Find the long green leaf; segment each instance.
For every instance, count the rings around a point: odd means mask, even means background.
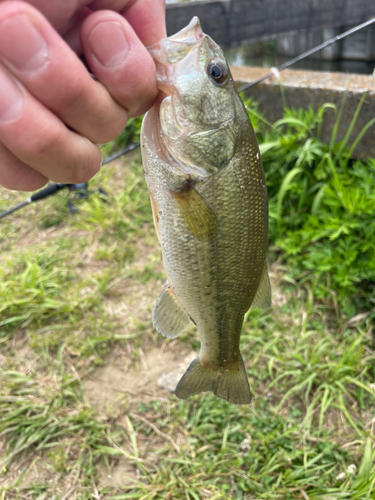
[[[327,184],[323,184],[319,190],[318,191],[314,198],[314,200],[311,207],[311,214],[314,216],[316,216],[318,212],[321,202],[324,196],[325,192],[327,188]]]
[[[363,104],[365,98],[367,94],[367,92],[365,92],[362,97],[356,109],[354,114],[347,131],[343,140],[341,143],[339,148],[336,154],[337,158],[339,158],[347,144],[348,141],[351,135],[359,114]]]
[[[331,153],[332,152],[334,147],[339,125],[341,121],[342,116],[346,101],[347,97],[347,90],[344,95],[340,106],[338,115],[333,128],[329,145],[329,149]]]
[[[288,173],[285,177],[280,188],[277,199],[277,207],[276,212],[278,220],[279,219],[281,218],[282,207],[282,203],[288,189],[291,183],[295,176],[302,172],[304,170],[300,167],[295,167],[295,168],[288,172]]]
[[[353,143],[348,153],[345,158],[343,163],[344,167],[348,164],[347,163],[352,156],[355,149],[368,129],[375,123],[375,118],[374,118],[368,122],[362,129],[357,138]]]

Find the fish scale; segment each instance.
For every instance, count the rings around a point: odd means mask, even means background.
[[[156,61],[158,74],[163,75],[158,83],[163,93],[144,119],[141,133],[143,162],[146,180],[150,194],[155,225],[162,248],[163,262],[168,281],[153,311],[153,322],[158,332],[174,338],[193,321],[197,328],[201,341],[200,355],[194,360],[176,388],[176,396],[183,398],[208,390],[233,403],[241,404],[250,402],[251,395],[239,346],[243,317],[253,302],[259,307],[268,308],[271,300],[266,260],[268,218],[265,180],[256,139],[249,118],[236,90],[221,50],[202,30],[196,17],[186,29],[149,49]],[[217,83],[213,78],[224,76],[225,81]],[[208,69],[215,64],[215,73],[211,76]]]

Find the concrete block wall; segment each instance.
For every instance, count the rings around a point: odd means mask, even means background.
[[[369,27],[351,35],[343,40],[342,41],[342,46],[341,57],[344,59],[350,59],[370,61],[375,61],[375,25],[369,26]]]
[[[288,57],[294,57],[307,51],[313,48],[338,35],[344,31],[339,28],[325,28],[327,29],[294,33],[287,36],[280,37],[277,41],[277,54]],[[322,60],[336,60],[340,58],[342,51],[341,42],[338,42],[310,56],[309,59]]]
[[[375,25],[371,25],[320,51],[310,56],[309,59],[328,60],[348,59],[350,60],[375,61]],[[309,30],[302,32],[297,32],[278,38],[277,43],[277,53],[283,56],[294,57],[325,42],[326,41],[348,30],[354,26],[347,26],[338,28],[329,28],[322,30]]]
[[[188,24],[193,16],[199,16],[204,31],[208,34],[224,49],[232,48],[269,39],[276,39],[279,35],[299,31],[332,28],[340,28],[361,23],[375,16],[375,0],[203,0],[205,1],[167,4],[167,34],[173,34]]]
[[[348,144],[352,143],[366,124],[375,117],[375,77],[371,76],[328,72],[285,70],[280,73],[280,77],[286,99],[287,106],[298,108],[302,107],[306,109],[311,106],[316,110],[325,103],[330,102],[339,107],[346,91],[347,99],[337,137],[338,141],[343,139],[363,94],[366,93],[366,97],[351,137]],[[246,90],[245,96],[249,96],[260,103],[260,109],[270,121],[274,122],[282,117],[284,106],[279,81],[274,77]],[[375,158],[375,123],[368,130],[353,153],[353,158]],[[269,71],[265,68],[231,67],[232,74],[239,87],[244,83],[253,81]],[[328,143],[336,118],[334,111],[329,109],[326,113],[322,129],[322,136]]]

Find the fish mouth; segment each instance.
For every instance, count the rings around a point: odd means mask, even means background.
[[[173,63],[183,58],[190,49],[206,36],[203,32],[199,20],[196,16],[190,21],[189,25],[184,28],[174,35],[164,38],[152,45],[147,47],[147,49],[155,61]]]
[[[179,32],[172,36],[161,40],[151,46],[146,48],[154,60],[156,68],[156,75],[158,88],[167,95],[171,95],[173,91],[174,70],[173,65],[188,56],[192,49],[198,47],[207,36],[203,33],[199,19],[195,15],[188,26],[184,28]]]
[[[171,96],[171,104],[173,115],[174,120],[176,125],[180,131],[180,136],[186,135],[191,127],[191,121],[188,117],[182,105],[181,99],[178,92],[173,92]]]

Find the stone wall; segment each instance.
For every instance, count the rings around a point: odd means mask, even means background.
[[[347,130],[363,94],[366,93],[366,97],[349,142],[351,144],[366,124],[375,117],[375,76],[325,72],[286,70],[280,73],[280,82],[274,77],[252,87],[245,91],[245,96],[249,96],[260,103],[260,109],[271,122],[281,118],[284,106],[280,87],[281,82],[287,106],[297,108],[302,107],[306,109],[311,106],[316,110],[325,103],[330,102],[339,107],[346,91],[347,98],[336,141],[342,140]],[[375,123],[368,130],[355,150],[352,157],[364,159],[370,157],[375,159]],[[253,81],[270,71],[264,68],[231,67],[232,74],[239,87],[244,83]],[[332,132],[336,117],[332,109],[328,109],[325,114],[324,123],[322,129],[322,136],[328,143]]]

